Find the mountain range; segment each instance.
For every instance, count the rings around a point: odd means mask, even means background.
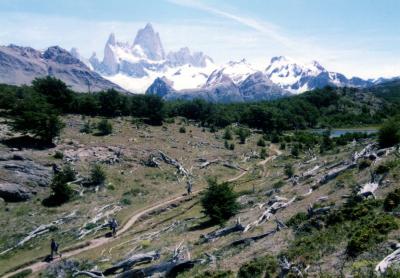
[[[98,59],[96,52],[88,59],[81,56],[76,48],[72,48],[69,52],[57,46],[51,47],[44,51],[39,51],[29,47],[23,47],[12,45],[0,47],[0,82],[17,85],[28,84],[36,77],[51,75],[64,81],[76,91],[98,91],[112,88],[122,91],[159,95],[165,99],[185,99],[202,98],[210,101],[221,102],[233,102],[269,100],[301,93],[310,90],[327,86],[365,88],[388,80],[385,79],[365,80],[357,77],[347,78],[344,74],[328,71],[316,61],[304,64],[283,56],[273,57],[262,69],[256,68],[244,59],[240,61],[231,61],[223,65],[217,65],[212,58],[202,52],[191,51],[188,47],[183,47],[179,50],[166,52],[163,45],[159,34],[149,22],[144,28],[139,30],[131,43],[118,41],[113,33],[109,36],[104,48],[103,60]]]
[[[30,84],[36,77],[52,76],[62,80],[70,86],[74,90],[78,92],[99,91],[113,88],[122,91],[126,90],[104,78],[99,74],[95,72],[69,52],[57,46],[50,47],[44,51],[39,51],[29,47],[24,47],[13,45],[8,46],[0,46],[0,83],[16,85]]]

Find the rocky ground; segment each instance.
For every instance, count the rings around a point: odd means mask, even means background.
[[[287,254],[289,270],[311,277],[321,277],[322,273],[334,276],[354,274],[355,268],[368,263],[375,265],[391,252],[388,242],[398,239],[399,230],[395,229],[373,251],[369,250],[355,259],[344,258],[345,247],[340,240],[334,246],[320,252],[318,259],[311,262],[306,258],[289,261],[296,235],[296,229],[288,223],[300,211],[311,217],[327,213],[343,206],[351,193],[367,198],[383,199],[390,191],[399,186],[399,167],[396,166],[384,175],[372,176],[374,169],[397,158],[397,149],[378,150],[373,138],[350,143],[323,154],[307,151],[294,158],[288,150],[280,150],[278,145],[268,142],[266,159],[259,158],[260,148],[256,143],[262,135],[254,131],[245,144],[240,144],[234,137],[235,150],[225,149],[222,130],[215,133],[179,119],[159,127],[133,124],[130,118],[113,119],[114,134],[106,136],[96,136],[79,132],[86,120],[74,115],[65,119],[67,126],[54,148],[20,147],[10,144],[10,139],[17,137],[2,124],[0,151],[0,224],[3,228],[0,237],[0,274],[34,266],[30,276],[55,277],[67,277],[78,270],[91,272],[86,274],[96,277],[120,262],[141,261],[146,264],[135,266],[149,272],[176,262],[182,263],[180,267],[190,269],[178,275],[182,277],[194,277],[208,270],[222,270],[235,272],[246,262],[254,258],[270,255],[278,257]],[[87,178],[92,163],[101,163],[108,174],[105,186],[93,188],[75,184],[76,195],[73,200],[59,207],[47,208],[40,202],[50,194],[49,184],[55,168],[69,163],[78,172],[78,178]],[[208,176],[215,176],[220,181],[230,181],[239,195],[240,212],[222,227],[210,225],[202,212],[199,200]],[[49,264],[37,264],[47,255],[50,238],[56,238],[61,244],[61,251],[66,254],[63,260]],[[102,226],[111,217],[117,217],[121,231],[115,239],[103,240],[107,231]],[[294,165],[295,177],[287,178],[284,169],[289,163]],[[185,193],[188,179],[193,183],[193,195],[181,197]],[[365,159],[372,161],[366,168],[360,168],[358,164]],[[127,277],[140,277],[132,271]],[[183,125],[186,133],[178,132]],[[281,261],[280,267],[284,269],[285,263]],[[149,264],[156,267],[146,268]]]

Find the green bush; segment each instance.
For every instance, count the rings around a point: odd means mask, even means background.
[[[354,257],[367,250],[377,243],[381,242],[386,239],[386,236],[390,231],[398,228],[398,226],[394,218],[394,217],[384,214],[376,215],[365,217],[361,221],[361,225],[357,225],[348,243],[346,250],[350,256]]]
[[[89,134],[93,132],[92,126],[90,121],[85,122],[84,124],[80,130],[81,133],[84,133]]]
[[[27,269],[23,270],[9,277],[12,278],[22,278],[29,277],[32,273],[32,269]]]
[[[208,216],[213,223],[221,224],[227,221],[231,217],[236,214],[239,208],[239,205],[236,200],[237,194],[233,190],[232,186],[226,182],[219,184],[216,179],[213,178],[208,180],[208,186],[203,195],[201,199],[201,203],[203,208],[203,212]]]
[[[198,278],[234,278],[237,276],[231,271],[220,271],[222,270],[210,271],[208,270],[204,272],[193,277]]]
[[[100,164],[94,164],[91,169],[90,172],[90,180],[93,185],[103,185],[106,179],[106,174],[103,168]]]
[[[267,158],[268,156],[267,150],[264,148],[262,148],[260,152],[260,158],[263,159]]]
[[[53,193],[49,197],[43,200],[42,204],[46,206],[58,206],[68,201],[72,197],[73,191],[67,183],[75,180],[75,173],[73,169],[68,165],[63,168],[63,170],[58,173],[54,175],[50,187]]]
[[[231,140],[233,139],[231,129],[227,127],[224,132],[223,139],[227,140]]]
[[[111,134],[113,130],[112,124],[106,119],[102,119],[98,124],[97,127],[99,132],[98,135],[102,135],[102,136]]]
[[[229,143],[226,139],[224,142],[224,147],[227,149],[231,148],[230,147]]]
[[[290,164],[286,164],[284,168],[284,172],[287,177],[290,178],[294,176],[294,169],[292,165]]]
[[[132,203],[131,199],[127,198],[124,198],[120,200],[121,205],[128,206],[132,204]]]
[[[299,146],[298,144],[294,144],[291,149],[291,155],[297,158],[298,157],[300,152],[299,150]]]
[[[361,170],[365,169],[371,166],[372,163],[371,160],[367,159],[362,159],[359,163],[358,168]]]
[[[298,212],[298,213],[291,217],[286,223],[287,226],[295,228],[295,229],[303,223],[308,220],[308,216],[307,213],[303,212]]]
[[[229,147],[230,150],[234,150],[235,148],[235,146],[232,142]]]
[[[400,143],[400,123],[399,119],[395,118],[391,118],[391,119],[385,121],[383,125],[381,127],[378,134],[378,140],[380,147],[384,148],[389,147],[390,147],[399,143]]]
[[[186,128],[183,126],[179,128],[179,132],[182,133],[186,133]]]
[[[63,159],[64,156],[62,152],[58,151],[57,150],[53,156],[55,159]]]
[[[243,264],[240,268],[237,275],[238,278],[265,278],[274,277],[273,275],[277,272],[278,268],[278,263],[276,258],[271,256],[266,256],[264,257],[256,258],[250,261]]]
[[[273,184],[273,187],[274,189],[278,189],[284,186],[285,182],[284,184],[284,181],[281,180]]]
[[[54,138],[58,136],[65,125],[59,118],[59,113],[42,98],[35,95],[32,95],[17,102],[10,114],[14,115],[10,124],[13,130],[25,134],[31,134],[40,139],[47,144],[51,144]]]
[[[400,202],[400,189],[396,188],[393,192],[388,193],[388,194],[384,200],[384,210],[389,212],[392,211],[399,206]]]
[[[266,142],[262,139],[264,138],[260,138],[257,142],[257,146],[264,147],[266,146]]]
[[[251,136],[250,135],[250,130],[246,128],[238,128],[236,131],[236,133],[240,141],[240,144],[245,144],[247,137]]]

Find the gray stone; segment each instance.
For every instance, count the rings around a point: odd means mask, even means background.
[[[0,197],[4,199],[7,202],[17,202],[24,201],[28,200],[31,196],[32,195],[30,191],[25,187],[19,184],[13,183],[4,182],[0,183]]]

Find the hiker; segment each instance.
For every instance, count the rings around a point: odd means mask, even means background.
[[[187,195],[191,195],[192,191],[192,185],[191,181],[188,181],[187,184]]]
[[[112,234],[115,238],[116,234],[116,229],[118,225],[118,224],[115,218],[113,218],[110,222],[110,229],[112,230]]]
[[[61,258],[62,255],[58,252],[59,244],[54,241],[56,240],[52,239],[51,240],[51,246],[50,244],[51,250],[51,259],[55,258],[54,257],[54,255],[58,255]]]

